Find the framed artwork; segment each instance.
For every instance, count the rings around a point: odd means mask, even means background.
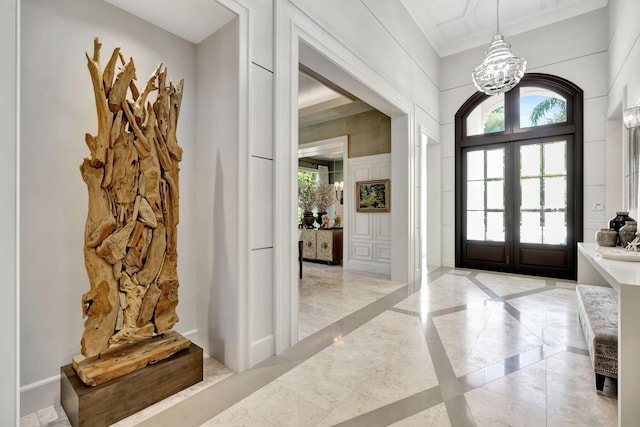
[[[355,191],[356,197],[356,208],[357,212],[390,212],[390,179],[383,179],[379,180],[362,181],[356,182],[356,187]]]

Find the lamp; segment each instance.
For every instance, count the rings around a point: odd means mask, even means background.
[[[336,198],[336,200],[340,202],[340,204],[343,204],[343,195],[344,181],[336,181],[335,183],[334,181],[334,186]]]
[[[632,107],[623,111],[623,120],[625,127],[629,129],[631,128],[640,127],[640,105],[636,105],[635,107]]]
[[[485,53],[485,57],[482,63],[472,73],[472,77],[474,84],[478,90],[489,95],[493,95],[507,92],[517,85],[525,73],[527,61],[523,58],[514,56],[511,51],[511,45],[504,40],[504,37],[500,34],[499,21],[499,0],[496,0],[497,8],[496,18],[497,24],[497,31],[488,49]]]

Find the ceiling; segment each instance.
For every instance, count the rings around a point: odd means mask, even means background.
[[[318,75],[307,69],[299,71],[298,100],[298,126],[302,127],[350,116],[368,111],[374,108],[362,101]]]
[[[489,43],[496,30],[496,0],[401,0],[397,3],[404,6],[441,57],[446,56]],[[234,13],[214,0],[182,0],[178,2],[174,0],[104,0],[109,3],[179,36],[195,44],[199,43],[235,17]],[[507,37],[592,11],[607,6],[607,0],[501,0],[499,7],[501,33]],[[370,0],[360,0],[365,4]]]
[[[465,50],[490,43],[491,39],[496,33],[496,0],[400,0],[438,53],[442,57],[461,52]],[[595,10],[607,6],[607,0],[501,0],[499,6],[500,32],[506,37],[534,29]]]
[[[399,0],[398,4],[405,7],[437,52],[442,57],[480,46],[488,45],[496,30],[496,0]],[[104,0],[124,10],[195,44],[199,43],[234,18],[235,14],[215,0],[135,0]],[[608,0],[502,0],[499,5],[500,32],[507,37],[579,15],[606,6]],[[364,112],[373,108],[308,70],[302,70],[299,79],[299,125],[304,126]],[[359,0],[366,4],[369,0]]]
[[[182,0],[178,1],[172,0],[104,0],[144,20],[195,44],[199,43],[236,17],[234,13],[216,1],[210,0]]]

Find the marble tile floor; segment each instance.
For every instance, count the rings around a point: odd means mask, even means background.
[[[335,267],[305,262],[300,288],[299,333],[301,341],[296,346],[240,374],[234,374],[212,358],[205,361],[205,381],[125,419],[115,426],[408,426],[617,426],[616,383],[607,379],[604,397],[596,394],[592,367],[576,314],[575,282],[468,270],[441,268],[429,272],[421,283],[401,284],[376,275],[357,274]],[[21,427],[66,426],[70,425],[58,404],[22,418]]]

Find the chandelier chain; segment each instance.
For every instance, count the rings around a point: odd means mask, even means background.
[[[499,0],[496,0],[496,16],[497,30],[497,34],[500,34],[499,16]]]

